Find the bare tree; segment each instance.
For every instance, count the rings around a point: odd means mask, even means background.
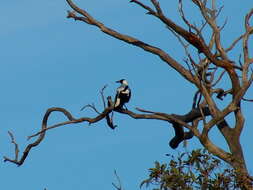
[[[244,19],[244,33],[232,41],[229,47],[222,46],[221,32],[225,25],[219,26],[216,21],[223,7],[217,8],[215,0],[191,0],[194,6],[198,8],[204,21],[200,26],[195,25],[191,20],[186,18],[183,7],[182,0],[179,0],[179,12],[182,20],[187,27],[185,28],[179,25],[165,15],[162,8],[157,0],[150,0],[150,6],[144,3],[140,0],[131,0],[130,2],[146,10],[148,14],[160,20],[172,33],[183,47],[187,58],[181,63],[160,48],[149,44],[131,36],[120,33],[113,29],[108,27],[93,17],[85,10],[80,8],[70,0],[66,0],[69,5],[74,11],[68,11],[67,18],[73,19],[97,27],[104,33],[122,41],[140,48],[148,52],[158,56],[170,67],[180,74],[185,80],[193,85],[198,89],[193,98],[192,109],[184,115],[170,114],[146,110],[137,108],[140,113],[136,113],[127,109],[113,110],[120,113],[128,115],[135,119],[147,119],[162,120],[171,124],[175,131],[175,136],[170,142],[171,148],[177,148],[180,143],[186,139],[191,139],[194,135],[208,151],[228,163],[235,169],[237,176],[237,181],[241,186],[242,189],[253,189],[252,182],[252,178],[248,172],[240,142],[240,136],[244,127],[245,119],[242,111],[241,102],[246,101],[250,102],[253,101],[243,97],[252,83],[253,77],[253,72],[250,67],[253,62],[253,57],[250,57],[249,48],[249,40],[253,33],[253,26],[249,25],[253,14],[253,9],[251,9]],[[104,109],[101,113],[92,105],[86,106],[91,108],[99,114],[94,118],[85,117],[81,118],[74,118],[71,113],[62,108],[52,108],[48,109],[43,119],[41,131],[29,137],[39,136],[35,142],[28,145],[20,159],[18,157],[18,146],[11,132],[10,134],[11,138],[15,146],[15,160],[5,157],[5,161],[9,161],[18,165],[22,165],[28,154],[33,147],[38,145],[43,139],[47,130],[62,126],[69,124],[85,122],[94,123],[106,118],[108,126],[114,128],[113,122],[109,116],[114,108],[113,103],[110,97],[108,99],[108,105],[106,105],[103,93],[103,88],[101,92],[104,104]],[[230,150],[225,150],[221,147],[210,140],[208,134],[216,125],[223,136]],[[47,120],[52,112],[62,112],[69,120],[52,126],[47,126]],[[239,60],[235,61],[230,58],[229,54],[239,42],[242,42],[242,52],[238,53]],[[221,101],[226,96],[231,96],[231,101],[222,108],[217,105],[217,101]],[[224,80],[224,76],[228,76],[229,80],[231,84],[231,88],[227,89],[221,81]],[[229,115],[233,116],[236,123],[229,125],[225,118]],[[208,28],[212,31],[210,36],[205,36],[203,29]],[[190,48],[197,49],[197,55],[193,54]]]

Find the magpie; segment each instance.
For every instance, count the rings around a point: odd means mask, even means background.
[[[115,95],[114,109],[119,109],[123,108],[124,104],[128,102],[129,102],[129,101],[131,97],[131,90],[128,85],[128,83],[125,79],[121,79],[121,80],[115,82],[120,83],[121,83],[121,86],[117,88],[116,97]]]

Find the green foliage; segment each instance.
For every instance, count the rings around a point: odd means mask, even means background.
[[[176,158],[172,155],[167,155],[171,158],[168,164],[162,164],[158,162],[155,162],[155,167],[149,169],[149,178],[143,181],[140,186],[146,185],[147,186],[151,185],[155,186],[154,190],[193,190],[197,189],[206,190],[235,190],[239,189],[238,184],[236,184],[235,175],[235,171],[231,167],[220,160],[211,155],[207,150],[203,149],[197,149],[189,153],[187,152],[182,153]]]

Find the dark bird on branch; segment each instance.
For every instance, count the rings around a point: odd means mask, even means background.
[[[115,109],[122,109],[125,103],[129,102],[129,101],[131,97],[131,90],[128,85],[128,83],[125,79],[121,79],[121,80],[115,82],[120,83],[121,83],[121,86],[117,88],[117,92],[115,97],[114,108]]]

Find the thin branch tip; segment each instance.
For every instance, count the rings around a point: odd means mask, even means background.
[[[69,11],[68,9],[67,14],[67,18],[75,18],[76,16],[76,15],[75,11]]]

